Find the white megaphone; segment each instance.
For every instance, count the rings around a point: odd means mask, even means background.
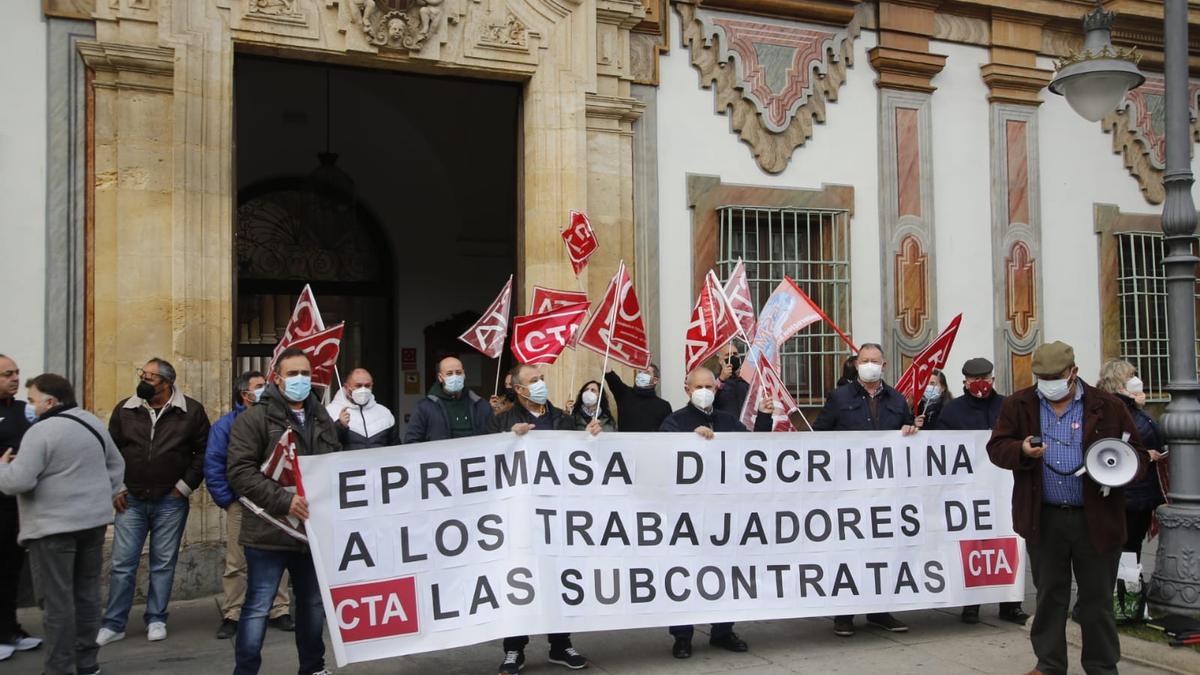
[[[1093,480],[1101,486],[1101,494],[1107,497],[1112,488],[1125,486],[1132,481],[1138,470],[1138,462],[1135,449],[1127,442],[1128,435],[1121,439],[1111,438],[1102,439],[1089,446],[1085,453],[1083,466],[1077,471],[1076,475],[1089,474]]]

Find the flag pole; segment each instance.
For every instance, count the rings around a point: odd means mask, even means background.
[[[624,263],[621,259],[618,269],[617,274],[614,278],[614,300],[608,321],[608,334],[605,341],[606,347],[602,367],[602,374],[599,381],[600,386],[596,409],[593,414],[592,420],[595,421],[601,409],[600,401],[603,401],[605,382],[605,375],[607,371],[607,367],[615,323],[617,308],[621,300],[620,278],[623,278]]]
[[[498,390],[504,346],[507,342],[507,338],[512,308],[511,295],[510,293],[509,311],[506,315],[505,320],[505,332],[502,337],[500,350],[496,357],[496,375],[493,396],[498,396]],[[511,284],[515,275],[510,273],[510,277],[507,284],[511,290]]]

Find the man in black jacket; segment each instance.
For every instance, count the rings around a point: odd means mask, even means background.
[[[637,371],[633,387],[627,386],[614,371],[610,370],[605,376],[605,380],[616,401],[618,417],[618,430],[624,432],[650,432],[657,431],[666,417],[671,414],[670,403],[656,395],[656,388],[659,382],[659,367],[652,362],[647,369]]]
[[[906,398],[882,380],[886,363],[881,345],[866,342],[859,349],[856,365],[858,380],[836,388],[830,393],[822,410],[812,425],[814,431],[859,431],[900,430],[905,436],[915,433],[913,412]],[[908,626],[887,612],[867,614],[867,621],[891,632],[907,632]],[[835,634],[845,638],[855,634],[853,615],[841,615],[834,618]]]
[[[717,386],[715,374],[705,366],[701,366],[688,373],[685,382],[685,391],[689,398],[689,403],[666,418],[660,428],[661,432],[694,432],[706,439],[712,439],[717,432],[747,432],[746,428],[737,417],[715,408],[714,404]],[[710,631],[710,645],[736,652],[746,652],[749,646],[733,630],[733,622],[712,623]],[[669,630],[674,639],[672,653],[675,658],[683,659],[691,657],[694,625],[674,625]],[[771,432],[773,425],[772,415],[774,408],[774,402],[766,397],[759,405],[754,432]]]
[[[335,425],[311,389],[311,363],[302,349],[287,348],[278,357],[272,377],[258,403],[236,418],[230,434],[227,458],[227,478],[233,490],[276,519],[283,520],[290,516],[302,521],[308,520],[308,504],[305,498],[268,477],[260,469],[287,430],[291,430],[297,455],[323,454],[342,450]],[[247,564],[247,588],[235,640],[235,675],[253,675],[260,670],[262,645],[273,600],[285,568],[293,583],[295,637],[301,674],[327,675],[324,665],[325,648],[323,638],[325,615],[310,547],[247,508],[239,536]]]
[[[936,430],[991,430],[997,421],[1005,397],[994,390],[993,364],[987,358],[978,357],[967,360],[962,369],[964,380],[964,396],[953,399],[944,407],[932,428]],[[1020,625],[1025,625],[1030,616],[1023,610],[1021,601],[999,603],[999,618]],[[962,622],[970,624],[979,623],[979,605],[963,607]]]
[[[465,437],[488,433],[488,425],[494,413],[489,401],[465,387],[465,374],[462,362],[457,357],[447,356],[438,363],[437,383],[433,385],[426,397],[418,402],[402,439],[405,444]]]
[[[134,595],[138,567],[144,543],[149,536],[149,586],[144,617],[148,641],[166,639],[168,608],[179,550],[189,510],[189,496],[203,481],[203,464],[210,424],[204,408],[198,401],[184,395],[176,386],[176,371],[168,361],[153,357],[141,369],[135,395],[120,402],[110,417],[109,430],[125,461],[124,489],[114,500],[115,511],[111,573],[107,605],[97,641],[101,646],[123,638]]]
[[[517,399],[512,408],[489,419],[489,433],[500,433],[511,431],[519,436],[534,430],[575,430],[574,418],[552,405],[548,400],[548,390],[543,373],[534,365],[519,364],[511,370],[511,381]],[[550,646],[549,661],[574,670],[586,668],[589,663],[585,657],[573,648],[570,633],[553,633],[548,635]],[[503,642],[505,657],[498,671],[499,675],[517,675],[525,663],[524,649],[530,638],[526,635],[505,638]],[[593,435],[600,434],[601,426],[598,420],[592,419],[586,430]]]
[[[12,496],[0,494],[0,661],[7,659],[16,651],[25,651],[38,647],[42,641],[26,634],[17,622],[17,596],[25,554],[24,548],[18,544],[19,522],[17,500]],[[20,383],[20,371],[15,361],[0,353],[0,454],[9,448],[18,452],[22,437],[30,425],[31,407],[24,401],[16,398]]]

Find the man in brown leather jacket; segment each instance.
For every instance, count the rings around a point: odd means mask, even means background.
[[[1078,376],[1073,349],[1061,341],[1039,346],[1034,352],[1032,369],[1038,383],[1006,398],[987,448],[993,464],[1013,472],[1014,482],[1012,505],[1014,530],[1026,540],[1032,574],[1037,591],[1037,607],[1030,638],[1038,663],[1033,672],[1058,675],[1067,673],[1067,648],[1065,632],[1073,569],[1078,589],[1078,615],[1083,634],[1082,666],[1089,675],[1116,674],[1121,651],[1112,608],[1112,596],[1120,553],[1125,540],[1124,489],[1114,488],[1104,497],[1098,484],[1088,476],[1076,476],[1087,448],[1100,439],[1126,437],[1137,451],[1140,475],[1149,462],[1125,405],[1111,395],[1087,385]]]

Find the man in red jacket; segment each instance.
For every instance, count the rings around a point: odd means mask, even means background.
[[[1034,353],[1032,368],[1038,384],[1019,391],[1005,400],[987,449],[993,463],[1014,473],[1012,506],[1014,530],[1026,540],[1032,574],[1037,591],[1037,606],[1030,638],[1038,663],[1032,672],[1058,675],[1067,673],[1067,647],[1065,633],[1073,569],[1078,589],[1078,615],[1083,634],[1082,666],[1089,675],[1116,673],[1121,651],[1111,604],[1120,553],[1126,538],[1124,489],[1114,488],[1108,496],[1101,495],[1100,486],[1088,476],[1077,476],[1086,448],[1102,438],[1128,438],[1137,450],[1140,474],[1149,462],[1125,405],[1111,395],[1087,385],[1079,378],[1072,347],[1059,341],[1039,346]]]

